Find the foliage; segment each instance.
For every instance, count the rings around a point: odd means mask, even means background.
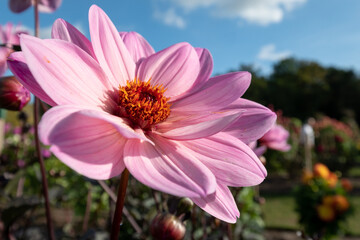
[[[349,126],[344,123],[334,119],[324,116],[318,118],[316,122],[314,127],[315,135],[315,144],[316,142],[315,151],[316,155],[315,156],[317,161],[325,163],[330,169],[335,170],[340,170],[343,174],[347,174],[349,169],[350,169],[358,162],[360,162],[359,155],[358,143],[360,142],[356,129],[353,129]]]
[[[34,136],[34,130],[27,120],[27,115],[21,111],[18,115],[20,126],[14,126],[8,123],[5,124],[4,148],[0,156],[0,175],[2,176],[16,173],[20,169],[27,165],[32,163],[36,161],[35,153]],[[7,179],[6,177],[3,178]]]
[[[315,164],[313,172],[304,172],[302,184],[296,188],[295,192],[296,204],[296,210],[299,215],[299,221],[308,235],[314,239],[330,239],[339,234],[344,233],[346,219],[352,211],[347,194],[348,186],[342,184],[338,179],[337,175],[329,170],[324,164]]]
[[[360,77],[352,70],[343,69],[332,67],[325,67],[316,62],[300,60],[293,58],[288,58],[279,62],[274,65],[272,74],[269,76],[262,76],[260,71],[250,65],[240,66],[240,70],[246,70],[252,72],[252,86],[245,92],[244,97],[264,104],[272,103],[275,109],[282,109],[285,116],[289,116],[297,118],[303,121],[320,113],[337,119],[341,119],[345,117],[353,117],[360,123],[360,98],[356,97],[360,95]]]
[[[267,170],[271,173],[285,174],[290,176],[295,177],[299,175],[299,169],[302,169],[303,165],[303,149],[300,143],[300,132],[302,123],[299,119],[295,118],[290,118],[283,116],[281,111],[278,111],[278,124],[282,125],[289,133],[288,143],[291,147],[289,151],[285,152],[282,152],[269,149],[267,151],[264,155],[266,158],[266,166]]]
[[[337,170],[341,172],[345,175],[348,175],[348,171],[358,164],[360,163],[359,145],[360,141],[358,126],[354,121],[348,124],[326,116],[319,115],[316,120],[313,127],[315,135],[315,145],[312,150],[312,162],[323,162],[332,170]],[[302,123],[298,118],[290,118],[283,116],[281,111],[278,111],[278,123],[282,125],[290,134],[288,142],[291,146],[290,152],[280,152],[269,149],[264,155],[266,158],[266,166],[268,171],[273,174],[282,174],[300,179],[301,174],[301,170],[304,166],[304,147],[300,141],[300,134]]]
[[[265,225],[261,208],[260,204],[264,202],[264,199],[256,195],[257,187],[247,187],[241,189],[237,196],[237,202],[241,213],[240,215],[240,219],[235,225],[235,233],[239,235],[235,235],[235,239],[250,239],[257,240],[264,239],[263,234],[264,229]]]

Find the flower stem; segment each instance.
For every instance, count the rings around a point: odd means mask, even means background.
[[[159,212],[161,212],[161,207],[159,203],[158,199],[156,195],[156,192],[152,189],[151,188],[151,192],[155,202],[156,210]]]
[[[34,121],[35,139],[36,149],[37,155],[39,159],[41,173],[42,179],[43,192],[45,200],[45,204],[46,214],[47,224],[49,239],[54,240],[55,238],[52,222],[51,217],[50,206],[48,194],[48,186],[46,177],[44,161],[42,157],[41,150],[41,148],[38,135],[38,115],[39,99],[35,97],[34,110]]]
[[[35,26],[35,33],[34,31],[35,37],[39,37],[39,15],[38,6],[39,0],[35,0],[34,6],[34,10]]]
[[[142,230],[130,213],[126,208],[124,205],[123,209],[123,213],[129,222],[133,227],[140,237],[142,234]],[[104,181],[100,180],[97,181],[107,194],[109,194],[110,198],[115,202],[117,201],[117,197],[114,192],[110,189]]]
[[[233,226],[229,223],[227,223],[227,232],[228,238],[229,240],[233,240],[232,227]]]
[[[92,201],[92,184],[90,184],[88,190],[86,206],[85,212],[83,220],[82,230],[83,234],[85,234],[87,230],[88,226],[88,221],[89,223],[91,209]]]
[[[128,182],[129,175],[129,171],[125,168],[121,175],[121,177],[118,191],[118,195],[116,203],[116,207],[113,220],[112,226],[110,239],[113,240],[118,240],[118,237],[120,229],[120,225],[122,221],[122,213],[124,205],[125,200],[126,190]]]
[[[37,155],[39,159],[40,168],[42,179],[43,192],[45,200],[46,217],[47,221],[48,235],[50,240],[55,240],[55,238],[51,217],[50,206],[48,192],[48,186],[46,177],[44,161],[42,157],[40,142],[39,143],[38,128],[39,106],[40,100],[36,97],[35,96],[34,109],[34,122],[35,138],[35,142]],[[39,35],[39,15],[38,6],[39,0],[35,0],[34,8],[35,28],[35,36],[38,37]]]

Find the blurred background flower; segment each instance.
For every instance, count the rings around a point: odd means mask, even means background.
[[[15,27],[14,27],[12,23],[8,23],[4,25],[0,25],[0,77],[6,72],[7,68],[7,57],[14,51],[14,47],[19,47],[20,42],[19,39],[19,34],[23,34],[22,33],[26,34],[27,32],[28,31],[21,30],[21,26],[19,25]]]
[[[9,0],[9,7],[13,13],[20,13],[24,11],[30,7],[31,6],[33,6],[35,1],[33,0]],[[39,0],[39,11],[42,12],[51,13],[55,11],[61,4],[62,0]]]

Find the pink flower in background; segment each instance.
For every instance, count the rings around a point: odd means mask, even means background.
[[[20,13],[24,11],[34,4],[34,0],[9,0],[9,6],[10,10],[16,13]],[[39,0],[39,3],[38,7],[40,12],[44,12],[49,13],[54,12],[61,4],[62,0]]]
[[[51,157],[51,151],[50,151],[47,149],[43,149],[45,148],[41,149],[42,156],[45,158],[47,158]]]
[[[21,127],[18,127],[18,126],[13,129],[13,134],[15,134],[20,135],[22,132]]]
[[[5,125],[4,130],[5,134],[10,132],[10,131],[12,127],[11,123],[6,122]]]
[[[52,35],[54,39],[43,40],[24,35],[21,36],[21,45],[23,52],[12,53],[8,63],[13,72],[28,89],[41,99],[54,107],[45,113],[39,125],[40,138],[44,144],[51,146],[50,151],[62,161],[81,174],[94,179],[107,179],[119,175],[126,168],[141,182],[153,188],[173,195],[190,197],[197,205],[216,217],[228,222],[235,222],[240,213],[228,187],[250,186],[261,183],[266,175],[266,170],[257,157],[247,144],[263,136],[275,122],[276,116],[273,112],[259,104],[240,98],[249,86],[251,75],[247,72],[236,72],[210,78],[213,66],[212,57],[206,49],[196,48],[187,43],[178,43],[156,53],[146,40],[140,34],[132,32],[119,34],[108,16],[98,6],[91,6],[89,13],[91,42],[70,24],[60,19],[55,22]]]
[[[20,168],[24,168],[26,166],[26,162],[24,160],[20,159],[18,159],[17,162],[17,166]]]
[[[7,69],[7,63],[6,65],[7,58],[9,54],[9,50],[5,47],[0,47],[0,77],[3,76]]]
[[[276,124],[261,138],[258,140],[260,146],[259,147],[254,149],[254,152],[258,155],[256,156],[260,156],[264,154],[267,148],[280,151],[285,152],[289,151],[291,147],[287,142],[289,137],[289,133],[283,126]]]
[[[5,45],[7,46],[0,46],[0,77],[4,74],[7,69],[7,65],[6,63],[8,55],[13,52],[12,47],[14,45],[19,45],[20,43],[19,38],[19,34],[22,33],[27,33],[19,29],[20,28],[19,26],[15,27],[14,27],[12,23],[8,23],[5,25],[0,25],[0,44]]]

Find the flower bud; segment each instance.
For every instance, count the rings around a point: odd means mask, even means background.
[[[186,214],[186,213],[191,211],[193,207],[194,203],[193,202],[190,198],[181,198],[179,202],[177,207],[177,211],[176,215],[179,216],[182,214]]]
[[[30,100],[30,92],[25,88],[24,88],[22,84],[16,80],[16,78],[12,76],[13,77],[4,77],[0,79],[0,108],[3,108],[8,110],[17,111],[21,110]]]
[[[155,239],[162,240],[180,240],[184,238],[186,229],[185,228],[184,224],[175,216],[171,214],[165,213],[158,213],[160,214],[156,215],[151,224],[150,230],[152,235]]]

